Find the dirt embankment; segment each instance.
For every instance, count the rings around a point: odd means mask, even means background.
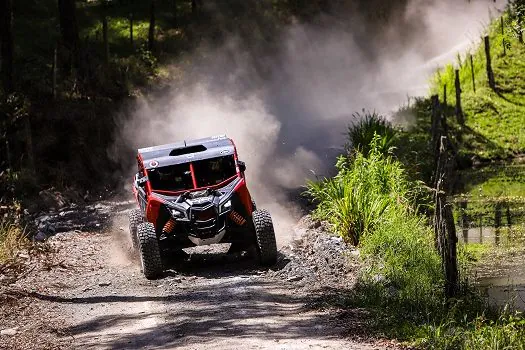
[[[55,235],[47,243],[52,252],[44,255],[27,256],[24,275],[16,280],[10,279],[6,271],[0,281],[0,349],[160,349],[177,348],[202,349],[287,349],[320,348],[372,349],[395,347],[388,341],[369,339],[363,332],[353,333],[361,321],[357,313],[352,316],[333,308],[323,310],[313,307],[327,293],[340,292],[352,287],[358,265],[355,252],[348,250],[340,240],[325,233],[323,227],[305,218],[299,223],[297,230],[302,237],[281,250],[279,262],[273,269],[260,269],[244,257],[221,254],[226,250],[219,248],[212,252],[194,251],[182,261],[169,265],[164,277],[154,281],[144,279],[134,258],[130,256],[126,217],[131,203],[99,203],[94,207],[56,215],[63,226],[65,216],[75,228]],[[89,233],[82,229],[84,220],[89,221]]]

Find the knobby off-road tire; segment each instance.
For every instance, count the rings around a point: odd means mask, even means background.
[[[138,225],[142,223],[143,221],[143,217],[142,212],[138,209],[132,209],[129,213],[129,228],[132,244],[132,249],[135,253],[138,249],[138,240],[137,233]]]
[[[269,266],[275,264],[277,259],[277,247],[273,224],[270,214],[267,210],[261,209],[253,212],[253,219],[257,243],[257,249],[260,263],[265,266]]]
[[[143,272],[147,279],[154,279],[161,275],[163,268],[159,245],[154,226],[151,223],[147,222],[139,224],[137,232],[141,263]]]

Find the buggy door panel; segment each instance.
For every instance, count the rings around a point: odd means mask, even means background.
[[[139,205],[141,209],[144,212],[146,210],[147,204],[147,196],[144,190],[144,188],[139,187],[138,192],[138,199]]]

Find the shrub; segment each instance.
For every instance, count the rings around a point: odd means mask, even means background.
[[[348,127],[348,132],[347,134],[349,142],[347,145],[347,149],[354,148],[367,156],[371,150],[370,147],[372,141],[377,134],[379,137],[379,141],[375,145],[381,153],[386,154],[394,144],[396,137],[396,131],[386,119],[375,112],[371,113],[367,112],[362,115],[359,113],[354,113],[352,116],[356,121]]]

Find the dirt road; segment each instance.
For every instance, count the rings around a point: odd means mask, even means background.
[[[48,241],[55,253],[39,258],[28,258],[29,270],[25,277],[3,286],[1,295],[0,349],[169,349],[176,348],[199,349],[382,349],[386,343],[377,341],[363,341],[351,336],[351,331],[360,320],[342,318],[335,310],[323,311],[309,306],[324,293],[315,279],[316,266],[304,266],[283,254],[279,266],[271,270],[261,270],[245,258],[199,252],[193,254],[167,271],[165,278],[149,282],[142,276],[139,267],[129,255],[127,231],[125,220],[128,205],[120,205],[111,216],[113,224],[98,232],[63,232]]]

